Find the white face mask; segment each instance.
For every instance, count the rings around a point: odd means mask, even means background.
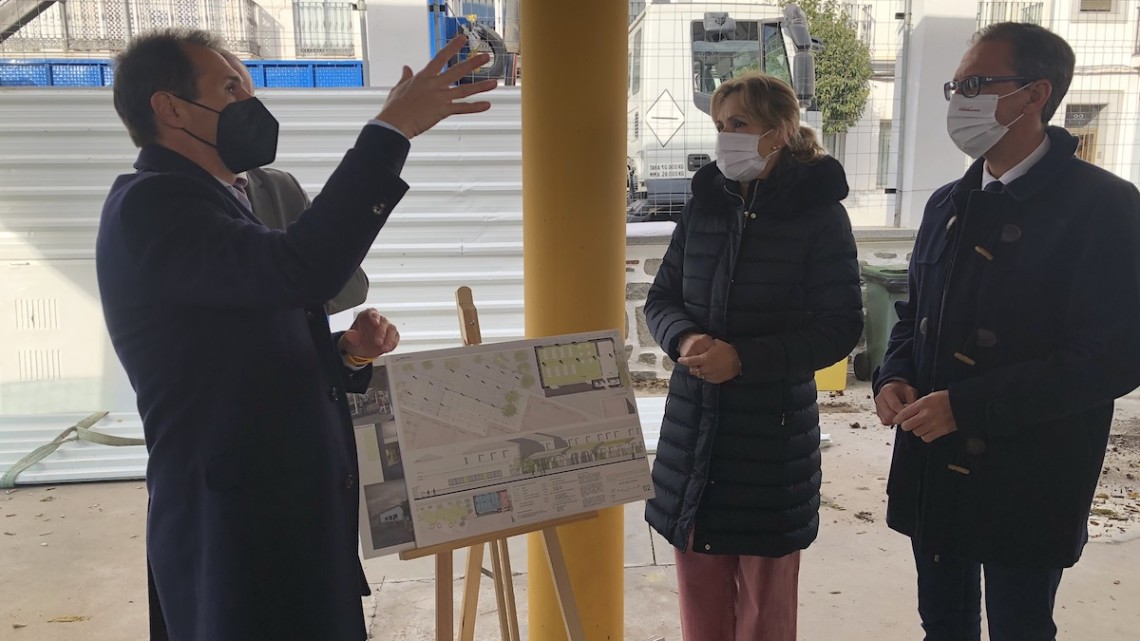
[[[975,159],[988,152],[1024,114],[1020,115],[1007,125],[1000,124],[995,117],[999,100],[1019,92],[1026,87],[1022,87],[1005,95],[984,94],[971,98],[958,94],[952,94],[947,117],[947,127],[950,138],[960,150]]]
[[[762,135],[738,133],[719,132],[716,143],[715,153],[717,166],[725,177],[731,180],[742,182],[746,182],[756,179],[764,170],[768,161],[778,150],[774,151],[767,156],[760,156],[758,149],[760,140],[775,130],[770,130]]]

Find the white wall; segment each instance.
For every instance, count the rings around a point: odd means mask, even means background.
[[[262,59],[287,59],[296,58],[295,16],[292,0],[256,0],[260,8],[258,19],[259,25],[259,38],[262,46],[261,55]]]
[[[401,76],[402,66],[407,65],[417,71],[430,60],[429,19],[426,3],[422,0],[370,0],[366,6],[363,55],[366,84],[375,87],[388,87],[394,85]]]
[[[895,82],[889,78],[877,78],[870,81],[870,93],[863,115],[857,123],[846,132],[844,150],[839,160],[843,163],[851,192],[845,203],[853,225],[862,227],[889,226],[893,224],[896,195],[886,193],[886,189],[895,187],[895,173],[889,168],[884,185],[878,184],[880,122],[884,120],[892,120],[892,135],[897,136],[897,123],[893,122],[895,106]]]

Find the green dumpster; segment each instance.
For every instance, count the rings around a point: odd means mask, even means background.
[[[884,358],[891,332],[898,318],[895,308],[895,302],[908,299],[908,269],[906,264],[878,265],[862,265],[861,270],[863,280],[866,285],[867,299],[865,314],[866,351],[856,355],[854,361],[854,373],[859,380],[869,380],[875,369],[880,366]]]

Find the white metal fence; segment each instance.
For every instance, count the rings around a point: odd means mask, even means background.
[[[134,36],[155,29],[192,25],[218,34],[237,55],[258,56],[262,54],[258,28],[258,13],[262,8],[252,0],[69,0],[51,4],[44,11],[21,27],[9,38],[0,43],[0,53],[25,55],[82,54],[95,56],[119,50]],[[21,4],[27,7],[45,4],[38,0],[6,0],[14,5]]]
[[[908,19],[909,3],[904,0],[798,0],[809,14],[811,34],[823,40],[825,50],[816,54],[816,105],[824,147],[845,166],[852,193],[845,203],[855,226],[894,226],[900,188],[899,136],[908,125],[903,102],[906,92],[940,93],[946,78],[904,78],[908,34],[918,26]],[[710,117],[694,108],[696,65],[708,63],[706,48],[726,45],[693,41],[706,14],[717,11],[736,18],[737,33],[729,37],[738,48],[748,38],[748,54],[720,55],[710,87],[725,78],[759,68],[771,73],[769,43],[752,36],[741,25],[780,19],[779,2],[630,0],[629,114],[630,166],[636,178],[630,190],[642,189],[652,201],[655,194],[645,179],[666,185],[663,189],[683,189],[694,168],[711,159],[713,125]],[[1044,26],[1065,38],[1078,56],[1073,85],[1052,123],[1069,129],[1082,139],[1079,156],[1127,179],[1140,181],[1140,34],[1140,10],[1137,0],[1046,0],[1034,2],[976,1],[976,28],[1004,21],[1028,22]],[[842,117],[852,111],[840,104],[862,84],[867,95],[853,120]],[[946,136],[940,122],[935,130],[925,126],[918,136]],[[956,61],[968,45],[964,38],[960,49],[945,53]],[[850,61],[861,57],[870,64],[864,69]],[[653,123],[671,124],[661,132],[652,128]],[[904,172],[922,159],[908,159]]]
[[[132,37],[151,30],[172,27],[191,27],[209,30],[222,38],[226,47],[243,58],[260,59],[295,58],[358,58],[362,57],[360,3],[341,0],[70,0],[60,2],[37,0],[0,0],[0,33],[12,29],[10,37],[0,36],[0,57],[22,58],[63,57],[107,58],[122,50]]]

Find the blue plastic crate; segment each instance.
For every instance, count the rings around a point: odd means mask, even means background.
[[[257,60],[245,62],[256,88],[274,87],[285,88],[341,87],[355,87],[364,86],[362,61],[331,61]],[[0,86],[49,86],[88,87],[109,86],[113,84],[113,68],[110,60],[80,59],[0,60]]]
[[[249,71],[253,81],[255,88],[261,88],[265,87],[265,80],[264,69],[260,61],[243,61]]]
[[[314,86],[321,88],[348,87],[363,87],[363,72],[361,63],[315,63],[314,70]]]
[[[113,72],[110,61],[104,60],[11,60],[0,62],[0,86],[68,86],[73,87],[110,86],[113,81]]]
[[[25,62],[11,60],[0,62],[0,86],[49,86],[51,76],[49,63],[45,61]]]
[[[314,86],[314,82],[312,64],[298,61],[264,63],[265,79],[265,87],[272,88],[310,88]]]
[[[108,64],[104,62],[88,62],[84,61],[66,62],[51,62],[51,86],[81,87],[104,86],[104,77],[103,70]]]

